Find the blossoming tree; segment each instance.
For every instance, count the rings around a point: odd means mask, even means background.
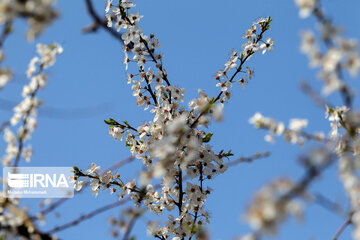
[[[270,156],[268,152],[258,153],[248,157],[238,157],[226,146],[211,146],[212,139],[216,132],[211,132],[208,127],[213,121],[222,122],[223,110],[236,92],[238,86],[246,87],[250,80],[254,78],[254,69],[248,64],[264,57],[274,49],[274,41],[271,36],[272,18],[267,16],[258,18],[244,31],[243,42],[231,52],[223,67],[215,73],[213,83],[218,90],[214,96],[199,88],[197,98],[185,102],[185,90],[168,74],[165,56],[160,53],[160,41],[155,34],[146,34],[150,30],[141,28],[142,17],[133,0],[106,1],[104,14],[98,14],[90,0],[85,0],[87,11],[94,23],[83,29],[85,33],[94,32],[101,28],[122,45],[124,67],[127,74],[127,81],[137,105],[150,113],[152,117],[137,127],[131,119],[121,119],[117,116],[112,116],[103,121],[114,141],[122,141],[123,147],[129,149],[131,157],[117,163],[102,172],[99,163],[88,162],[89,167],[75,163],[73,181],[77,192],[89,186],[93,195],[108,194],[113,195],[116,202],[95,209],[68,222],[62,223],[49,230],[44,230],[38,223],[48,214],[68,200],[60,199],[49,204],[36,214],[24,208],[19,199],[10,198],[4,193],[1,197],[0,231],[4,239],[21,237],[27,239],[57,239],[57,233],[72,227],[107,210],[120,206],[131,201],[131,208],[123,208],[120,218],[111,218],[110,222],[113,227],[113,236],[125,239],[133,238],[135,224],[146,215],[150,219],[147,223],[147,231],[150,238],[179,240],[184,239],[211,239],[207,229],[212,219],[206,202],[214,194],[212,186],[218,175],[226,175],[228,167]],[[286,142],[302,146],[314,140],[314,147],[299,159],[305,170],[304,176],[297,181],[286,178],[275,179],[259,190],[249,204],[244,217],[253,230],[249,233],[239,233],[239,239],[246,240],[262,239],[277,233],[280,225],[291,216],[302,218],[304,205],[315,198],[330,210],[345,217],[344,224],[332,232],[337,240],[347,226],[352,225],[354,239],[360,239],[360,213],[359,196],[360,182],[357,174],[358,162],[360,155],[360,115],[354,108],[355,93],[345,78],[356,76],[360,66],[357,42],[342,36],[340,31],[322,9],[319,0],[295,0],[301,18],[306,18],[313,15],[319,23],[319,33],[308,31],[302,33],[301,51],[308,56],[311,66],[319,69],[318,77],[323,81],[323,96],[319,94],[306,83],[302,83],[302,90],[318,105],[323,108],[330,123],[330,134],[319,132],[312,133],[305,131],[309,120],[296,118],[290,120],[288,125],[257,113],[248,120],[257,128],[269,131],[264,140],[274,142],[276,136],[283,135]],[[23,87],[22,95],[23,99],[13,110],[13,117],[3,122],[0,128],[7,145],[2,161],[4,166],[21,166],[24,160],[29,162],[32,156],[30,138],[37,125],[37,110],[42,103],[36,95],[43,90],[48,80],[46,73],[64,49],[57,43],[37,45],[38,57],[31,59],[26,74],[31,81]],[[12,25],[16,18],[26,18],[29,24],[27,38],[33,41],[58,15],[51,0],[39,0],[17,1],[4,0],[0,2],[1,19],[3,29],[0,39],[0,48],[12,31]],[[312,194],[308,188],[325,170],[335,165],[339,166],[339,180],[343,185],[350,204],[349,210],[321,196]],[[131,180],[126,180],[120,167],[132,161],[142,162],[142,166]],[[13,77],[11,69],[3,66],[0,70],[0,88],[6,87]],[[339,91],[342,103],[330,103],[325,96]],[[0,59],[4,59],[3,48]]]

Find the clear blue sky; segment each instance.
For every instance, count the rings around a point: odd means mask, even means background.
[[[211,240],[230,239],[250,231],[249,227],[242,221],[241,216],[256,190],[276,177],[283,176],[299,179],[304,172],[297,162],[297,155],[312,147],[312,143],[300,149],[279,139],[274,145],[263,141],[264,131],[255,130],[247,121],[257,111],[287,123],[290,118],[309,118],[308,131],[330,131],[322,110],[316,107],[299,89],[299,80],[308,80],[317,89],[321,89],[321,82],[315,78],[316,70],[309,69],[307,58],[299,52],[299,35],[301,30],[315,29],[315,18],[303,20],[298,17],[298,10],[292,0],[261,0],[197,1],[139,0],[136,8],[144,17],[140,24],[146,34],[155,33],[160,40],[165,65],[171,82],[186,89],[186,100],[196,97],[198,87],[213,95],[217,93],[213,74],[222,67],[232,49],[240,49],[244,41],[241,37],[255,19],[261,16],[271,16],[274,20],[268,33],[275,41],[274,51],[263,56],[259,54],[251,59],[250,66],[255,68],[255,78],[244,88],[234,87],[231,102],[225,106],[225,121],[209,126],[215,134],[211,143],[215,150],[232,149],[235,157],[251,155],[256,152],[271,151],[271,157],[257,161],[252,164],[243,164],[229,169],[227,173],[211,182],[209,186],[215,190],[206,203],[212,217],[210,226]],[[31,164],[22,166],[77,166],[86,169],[92,161],[105,168],[130,155],[123,142],[116,142],[110,137],[103,120],[110,117],[128,121],[136,126],[153,118],[150,114],[137,107],[126,80],[122,51],[119,43],[102,30],[95,34],[82,35],[81,29],[92,22],[86,11],[84,0],[73,1],[59,1],[56,5],[62,16],[33,43],[27,43],[24,38],[26,25],[23,20],[16,21],[15,32],[5,42],[6,65],[11,67],[15,73],[15,80],[0,93],[0,98],[18,102],[21,98],[21,88],[27,81],[24,73],[30,59],[34,56],[36,43],[59,42],[64,49],[55,66],[49,69],[49,85],[38,96],[45,101],[45,108],[40,112],[38,128],[34,133],[31,141],[34,149],[34,155]],[[305,221],[299,224],[291,220],[281,227],[277,240],[297,239],[330,239],[344,220],[316,205],[310,203],[306,209]],[[62,217],[58,218],[51,215],[42,229],[46,230],[114,200],[107,192],[100,192],[96,199],[88,190],[57,209]],[[358,11],[360,7],[360,2],[356,0],[337,1],[325,0],[323,6],[336,23],[345,27],[345,36],[360,39]],[[107,222],[108,216],[118,216],[120,211],[116,208],[57,235],[62,239],[112,239],[109,233],[110,228]],[[346,205],[342,187],[336,180],[336,168],[332,167],[310,188]],[[131,179],[138,171],[140,164],[135,163],[121,169],[120,173],[126,179]],[[147,215],[145,219],[140,221],[135,229],[139,239],[145,239],[145,223],[152,215]],[[90,117],[75,115],[76,109],[89,108],[95,109]],[[95,0],[98,13],[103,14],[105,1]],[[9,118],[12,111],[0,108],[1,120]],[[38,209],[35,201],[27,201],[33,213]],[[341,239],[350,239],[350,231],[346,230]],[[350,81],[357,90],[360,86],[358,81]],[[339,97],[335,95],[330,99],[339,102]],[[4,150],[4,143],[0,142],[0,147]]]

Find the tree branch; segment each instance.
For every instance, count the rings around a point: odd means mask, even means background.
[[[352,217],[354,213],[352,210],[349,214],[348,218],[346,220],[343,224],[338,230],[335,234],[333,238],[331,239],[334,240],[338,240],[339,237],[346,228],[348,226],[352,223]]]

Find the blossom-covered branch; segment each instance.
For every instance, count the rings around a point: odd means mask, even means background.
[[[229,61],[225,65],[222,75],[217,75],[216,79],[220,82],[221,91],[217,97],[209,99],[203,91],[199,89],[200,97],[190,102],[190,111],[179,106],[183,102],[185,90],[170,83],[165,69],[162,62],[163,56],[156,53],[156,49],[160,47],[159,42],[153,33],[149,36],[144,34],[140,27],[139,23],[142,17],[139,13],[132,13],[135,4],[131,1],[120,1],[115,4],[108,0],[105,9],[108,28],[115,27],[116,31],[125,30],[121,35],[124,42],[124,62],[127,70],[132,70],[130,63],[135,62],[138,67],[138,73],[128,73],[128,84],[132,85],[133,94],[137,99],[137,105],[144,106],[145,110],[151,107],[151,112],[155,115],[153,121],[134,128],[126,121],[120,122],[111,118],[104,122],[109,125],[109,133],[116,140],[121,140],[125,134],[125,143],[135,157],[143,161],[145,168],[140,174],[140,184],[133,180],[125,184],[109,173],[97,176],[95,163],[88,173],[83,173],[80,169],[75,169],[75,182],[78,187],[84,183],[78,179],[84,177],[91,178],[92,191],[96,195],[101,186],[106,189],[113,185],[117,189],[122,188],[122,195],[130,194],[137,207],[142,202],[150,211],[156,214],[160,214],[165,210],[170,212],[177,207],[179,216],[168,215],[170,219],[166,226],[161,228],[151,227],[151,233],[155,238],[166,239],[171,238],[176,239],[191,238],[201,231],[204,222],[209,222],[209,214],[204,208],[204,204],[207,197],[211,192],[209,188],[204,185],[204,181],[212,179],[217,175],[225,172],[227,168],[224,159],[232,155],[231,151],[215,154],[207,143],[211,140],[212,133],[207,133],[197,128],[207,125],[210,120],[206,115],[210,112],[215,120],[221,120],[222,105],[217,104],[218,100],[222,104],[231,97],[229,89],[234,81],[243,85],[253,77],[253,71],[243,65],[257,52],[271,51],[273,47],[273,41],[270,37],[264,42],[263,35],[270,28],[271,18],[259,18],[246,33],[244,37],[248,40],[239,54],[233,51]],[[157,192],[150,182],[156,178],[162,178],[162,192]],[[87,1],[88,10],[98,23],[100,18],[96,17],[90,1]],[[232,68],[236,69],[228,81],[221,82],[221,78],[227,78],[227,74]],[[240,72],[247,74],[239,80],[235,79]]]
[[[31,60],[26,74],[30,79],[30,83],[23,88],[22,95],[24,99],[14,109],[14,114],[10,120],[11,126],[16,126],[21,120],[21,125],[18,130],[17,136],[16,137],[9,127],[4,130],[5,134],[5,140],[8,144],[6,152],[8,153],[2,158],[3,165],[6,166],[10,165],[11,161],[14,159],[12,166],[17,167],[21,157],[26,158],[26,161],[30,161],[32,150],[31,146],[24,148],[24,143],[29,139],[37,124],[36,115],[37,117],[37,108],[41,105],[41,101],[36,96],[39,90],[45,88],[47,81],[47,77],[43,71],[54,64],[57,55],[62,53],[63,50],[61,46],[57,44],[46,45],[38,44],[36,49],[41,58],[35,57]],[[39,69],[35,68],[37,63],[39,65]]]

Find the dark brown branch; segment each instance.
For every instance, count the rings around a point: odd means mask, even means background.
[[[201,162],[198,168],[199,168],[199,180],[198,180],[200,184],[199,188],[200,188],[201,193],[203,193],[203,180],[204,182],[203,175],[203,165]],[[195,213],[195,214],[193,222],[193,227],[192,225],[193,229],[196,225],[196,222],[198,217],[198,213],[199,211],[198,209]],[[189,240],[191,240],[193,236],[194,235],[190,236]]]
[[[101,27],[109,33],[118,40],[124,45],[124,42],[121,36],[121,34],[116,31],[112,28],[109,28],[105,19],[101,19],[97,13],[96,13],[91,0],[85,0],[88,12],[93,19],[94,23],[91,27],[86,29],[92,29],[92,31],[96,31],[97,27]],[[152,60],[153,61],[154,61],[156,65],[159,64],[153,52],[150,48],[147,41],[143,38],[140,35],[140,42],[143,43]],[[146,90],[149,92],[153,100],[155,105],[157,105],[157,101],[155,95],[152,90],[149,82],[146,78],[147,78],[145,73],[145,77],[147,84]],[[162,67],[161,63],[159,67],[158,67],[162,74],[163,79],[164,79],[168,86],[170,86],[170,83],[167,77],[167,75]],[[134,25],[126,15],[121,17],[125,19],[124,20],[128,21],[130,25]],[[169,103],[171,103],[171,92],[168,94],[170,95],[169,99]],[[141,67],[141,72],[143,72],[143,70]]]
[[[147,84],[146,90],[149,92],[153,100],[155,105],[158,105],[158,103],[155,95],[151,87],[150,82],[143,68],[141,68],[141,72],[144,76],[145,80]]]
[[[121,39],[121,34],[116,31],[112,28],[107,27],[107,23],[105,19],[101,19],[97,13],[96,13],[91,0],[85,0],[86,5],[87,9],[88,12],[94,21],[95,28],[92,29],[97,29],[97,27],[101,27],[116,39],[119,41],[124,45],[124,42],[122,38]]]
[[[6,21],[4,25],[0,35],[0,50],[3,46],[6,38],[11,32],[12,30],[12,22],[10,21]]]
[[[183,189],[183,180],[182,171],[180,165],[178,167],[178,179],[179,193],[179,197],[178,206],[179,214],[180,216],[182,212],[182,208],[183,194],[184,194]]]

